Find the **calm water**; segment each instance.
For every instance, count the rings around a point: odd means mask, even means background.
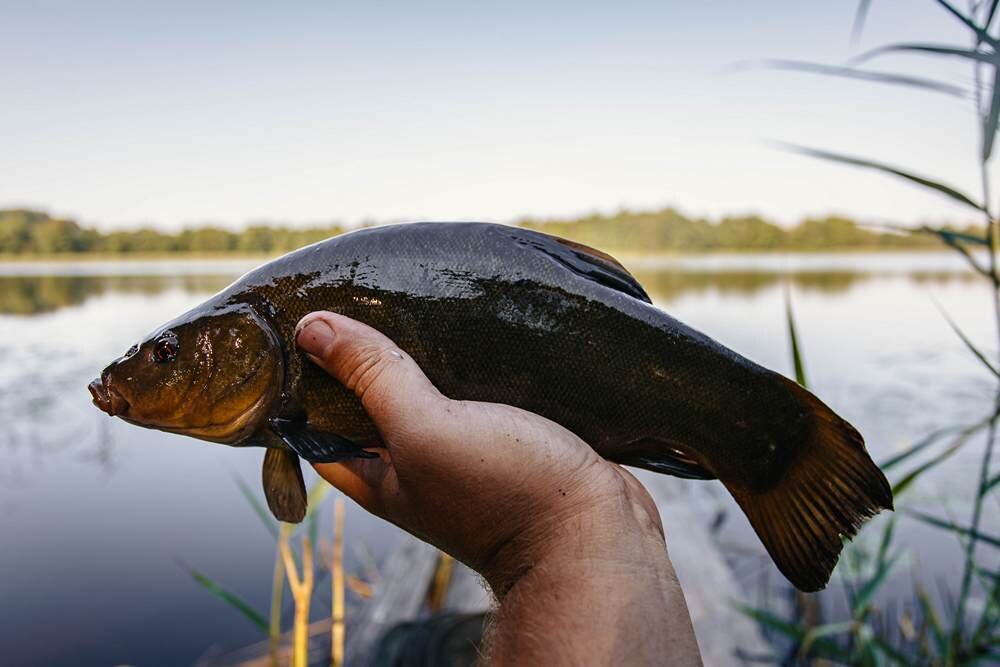
[[[154,326],[204,299],[251,266],[245,262],[160,263],[0,264],[0,496],[0,638],[4,664],[188,664],[210,651],[231,648],[260,639],[258,630],[196,584],[184,568],[190,564],[235,591],[260,610],[267,610],[275,544],[233,481],[238,476],[258,490],[261,452],[228,448],[131,427],[92,408],[85,384],[109,361]],[[628,263],[661,307],[754,360],[788,374],[790,367],[782,297],[786,286],[791,288],[810,381],[818,395],[862,430],[876,459],[882,459],[938,427],[974,421],[988,410],[993,384],[949,329],[933,302],[935,298],[984,349],[995,349],[988,290],[951,255],[740,256],[634,260]],[[982,442],[975,441],[959,452],[937,475],[913,491],[909,503],[961,513],[973,483]],[[910,527],[903,534],[914,551],[913,564],[946,584],[957,570],[954,539],[930,529]],[[378,556],[399,536],[394,529],[348,508],[349,570],[361,568],[363,545]],[[733,507],[716,483],[691,483],[707,516]],[[758,547],[743,519],[728,512],[721,539],[729,547]],[[775,573],[758,562],[743,566],[743,578]],[[319,520],[330,520],[328,505]]]

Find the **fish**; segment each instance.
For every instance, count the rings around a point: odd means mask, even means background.
[[[295,326],[307,313],[325,309],[363,322],[383,332],[414,359],[440,391],[451,398],[509,404],[546,417],[573,432],[609,461],[688,479],[719,480],[734,498],[780,571],[799,589],[813,592],[826,586],[844,544],[869,518],[892,506],[892,491],[857,430],[806,389],[781,374],[758,365],[657,308],[639,282],[611,254],[538,231],[498,224],[426,222],[370,227],[339,235],[290,253],[256,268],[200,305],[159,327],[107,366],[89,386],[96,407],[131,424],[238,447],[265,447],[261,477],[268,506],[279,520],[301,522],[307,505],[300,461],[327,462],[374,456],[380,437],[357,397],[296,350]]]

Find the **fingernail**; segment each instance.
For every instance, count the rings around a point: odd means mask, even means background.
[[[304,350],[309,353],[320,356],[328,349],[329,345],[333,342],[335,335],[334,331],[327,322],[321,319],[316,319],[306,323],[297,336],[297,344]]]
[[[318,311],[316,312],[311,312],[300,319],[295,328],[294,334],[296,338],[307,325],[317,320],[323,315]]]

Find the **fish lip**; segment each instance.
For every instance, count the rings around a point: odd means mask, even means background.
[[[88,390],[90,391],[94,405],[110,416],[119,416],[127,413],[129,406],[128,401],[101,379],[97,378],[92,381],[88,384]]]

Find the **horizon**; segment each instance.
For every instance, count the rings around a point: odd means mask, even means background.
[[[207,222],[234,229],[261,219],[285,223],[440,220],[513,221],[524,217],[561,218],[672,206],[690,216],[759,215],[782,225],[833,213],[856,219],[966,224],[971,218],[951,202],[889,178],[774,150],[766,141],[784,140],[883,160],[976,191],[977,178],[966,163],[977,147],[960,101],[909,89],[770,70],[731,71],[738,64],[769,58],[792,58],[837,64],[864,50],[901,38],[955,41],[961,29],[939,8],[889,0],[873,4],[860,45],[850,44],[855,3],[724,3],[712,6],[639,2],[613,8],[593,3],[540,8],[524,2],[493,9],[440,1],[428,7],[307,3],[291,11],[260,3],[241,4],[238,12],[184,2],[166,7],[88,3],[85,7],[64,0],[41,7],[14,5],[0,8],[0,53],[20,66],[0,71],[0,85],[13,100],[0,133],[0,148],[18,158],[0,166],[0,208],[37,208],[105,231],[148,225],[167,232]],[[965,65],[927,60],[915,64],[948,82],[969,83]],[[890,57],[875,68],[913,74],[915,62]]]
[[[326,228],[339,228],[346,232],[361,228],[400,224],[435,223],[450,224],[473,223],[490,223],[514,226],[535,225],[571,225],[597,219],[617,224],[616,218],[628,216],[656,216],[671,213],[691,222],[703,222],[717,227],[721,222],[755,219],[789,232],[809,221],[845,220],[859,228],[892,233],[907,233],[904,229],[894,229],[889,225],[853,217],[834,210],[787,221],[774,219],[754,211],[726,213],[716,216],[693,215],[681,207],[669,205],[653,208],[633,208],[623,207],[610,211],[585,211],[575,215],[545,217],[529,215],[503,220],[440,220],[412,219],[347,221],[335,218],[308,220],[253,219],[234,223],[211,220],[194,220],[175,227],[166,227],[140,223],[111,226],[91,223],[74,217],[57,215],[51,209],[18,206],[0,207],[0,215],[19,212],[42,215],[51,220],[59,220],[76,224],[82,229],[92,229],[101,234],[150,230],[169,235],[202,229],[216,229],[239,234],[255,227],[277,229],[302,230]],[[939,222],[936,226],[945,229],[976,228],[982,226],[980,221],[952,219]],[[912,230],[917,231],[926,221],[919,220],[907,226]]]

